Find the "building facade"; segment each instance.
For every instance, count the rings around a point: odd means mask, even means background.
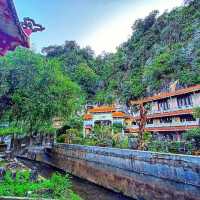
[[[124,125],[124,122],[126,115],[124,112],[120,111],[114,106],[95,106],[95,107],[88,109],[86,113],[83,118],[84,118],[83,132],[85,136],[86,135],[91,133],[95,125],[110,126],[116,125],[116,124],[121,126],[121,127],[125,126]],[[121,132],[122,136],[124,133],[124,129],[122,128]]]
[[[182,133],[189,129],[199,127],[200,125],[199,119],[195,119],[193,116],[193,109],[200,106],[200,85],[196,85],[194,86],[182,89],[173,89],[169,92],[163,93],[136,101],[132,101],[132,104],[138,105],[142,103],[144,105],[148,103],[150,108],[147,114],[147,122],[144,130],[151,132],[155,136],[160,139],[180,140]],[[125,121],[129,122],[126,127],[126,132],[137,132],[139,128],[136,121],[140,119],[139,113],[137,112],[130,117]]]
[[[172,89],[168,92],[165,92],[136,101],[132,101],[132,104],[138,105],[142,103],[143,105],[148,104],[150,108],[147,113],[147,122],[145,126],[145,130],[152,133],[154,138],[161,140],[181,140],[182,136],[182,133],[192,128],[200,127],[200,119],[195,119],[193,116],[193,109],[200,106],[200,85],[196,85],[187,88],[179,89]],[[138,121],[140,120],[140,116],[139,112],[128,114],[127,110],[117,108],[116,106],[97,106],[87,110],[87,112],[84,116],[84,135],[91,133],[93,128],[96,124],[112,126],[114,124],[121,124],[123,128],[122,129],[122,135],[127,135],[132,134],[137,135],[139,130]]]

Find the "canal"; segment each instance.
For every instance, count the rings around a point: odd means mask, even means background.
[[[126,197],[121,194],[117,193],[114,192],[99,186],[87,181],[74,176],[71,176],[72,187],[73,191],[77,193],[83,200],[133,200],[133,199]],[[36,167],[40,175],[46,178],[50,177],[53,173],[58,172],[65,174],[64,173],[64,172],[48,165],[38,162],[34,162],[29,160],[23,159],[19,159],[20,161],[28,167],[31,168]]]

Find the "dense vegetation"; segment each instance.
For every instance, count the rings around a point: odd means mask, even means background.
[[[1,86],[0,91],[0,109],[2,121],[10,121],[11,123],[8,128],[1,129],[0,133],[5,135],[11,132],[19,133],[22,132],[28,132],[32,133],[37,131],[44,132],[53,132],[52,121],[54,117],[59,117],[64,120],[72,118],[79,109],[84,99],[84,94],[82,97],[80,87],[75,83],[66,75],[63,74],[59,62],[55,60],[48,60],[43,57],[28,50],[19,49],[15,52],[10,54],[5,57],[0,59],[0,82]]]
[[[74,41],[66,41],[64,45],[51,46],[43,48],[43,55],[37,54],[29,50],[19,49],[13,53],[9,53],[6,57],[0,58],[0,111],[1,121],[11,121],[10,128],[0,129],[0,134],[8,134],[11,132],[19,133],[24,132],[54,132],[52,125],[52,121],[54,117],[60,117],[65,123],[67,128],[80,128],[81,122],[76,116],[77,112],[81,116],[82,112],[78,112],[86,102],[106,103],[110,104],[115,101],[126,102],[130,99],[134,99],[166,89],[170,82],[178,81],[179,85],[188,85],[200,83],[200,0],[187,0],[184,6],[175,9],[170,12],[166,12],[161,15],[156,11],[152,11],[146,18],[137,20],[132,27],[133,32],[130,38],[118,47],[116,53],[103,53],[99,56],[95,56],[93,50],[89,47],[82,48]]]
[[[152,11],[146,18],[137,20],[132,27],[133,32],[129,39],[118,47],[116,53],[104,53],[94,58],[94,53],[89,46],[82,49],[77,45],[75,41],[66,41],[63,46],[52,46],[42,49],[48,58],[58,58],[62,63],[62,67],[65,73],[69,75],[71,79],[78,83],[86,93],[88,101],[104,103],[111,103],[117,100],[127,102],[127,100],[154,93],[162,90],[166,90],[170,82],[178,81],[180,86],[190,85],[200,83],[200,0],[195,0],[191,1],[185,1],[185,6],[174,9],[170,12],[166,12],[161,15],[156,11]]]
[[[65,134],[63,134],[57,137],[57,142],[61,143],[74,144],[78,144],[92,146],[111,147],[123,149],[139,149],[140,141],[138,137],[131,134],[127,136],[121,137],[121,128],[119,127],[97,126],[95,126],[91,134],[88,134],[85,138],[81,133],[75,129],[68,129]],[[144,132],[143,141],[143,150],[147,150],[157,152],[171,153],[182,154],[187,154],[200,155],[200,128],[194,128],[187,131],[182,135],[184,140],[180,141],[162,140],[155,140],[152,134],[148,132]]]
[[[0,196],[7,196],[24,197],[45,198],[51,199],[66,200],[80,200],[80,199],[76,194],[71,191],[71,185],[70,181],[67,176],[63,176],[59,174],[53,174],[51,178],[50,179],[46,179],[35,181],[31,181],[31,176],[30,172],[26,171],[18,171],[14,176],[13,173],[8,171],[0,182]]]

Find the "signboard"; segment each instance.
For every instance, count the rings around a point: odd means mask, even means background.
[[[53,128],[58,129],[62,128],[64,124],[63,120],[61,118],[55,117],[55,119],[54,117],[52,121],[53,123]]]

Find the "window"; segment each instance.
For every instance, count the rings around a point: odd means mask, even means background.
[[[134,121],[132,123],[133,126],[138,124]]]
[[[169,110],[170,109],[170,105],[169,104],[168,99],[163,99],[165,100],[159,100],[158,103],[158,110],[160,111],[165,110]]]
[[[147,122],[147,124],[153,124],[153,119],[148,119]]]
[[[193,105],[192,101],[192,97],[191,94],[185,94],[187,95],[182,95],[178,97],[177,98],[177,104],[179,108],[184,107],[188,107]]]
[[[196,119],[191,115],[183,115],[185,116],[181,116],[180,119],[181,122],[186,122],[189,121],[187,122],[192,121],[196,121]]]
[[[160,119],[160,123],[172,123],[172,118],[170,117],[165,117]]]

